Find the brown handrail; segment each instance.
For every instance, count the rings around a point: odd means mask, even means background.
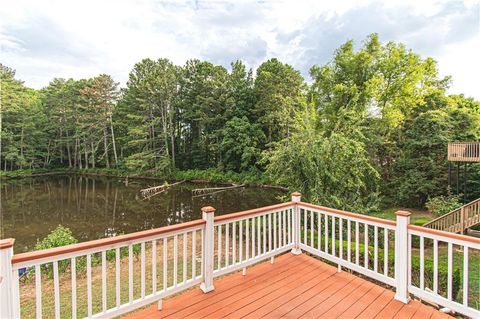
[[[292,202],[284,202],[286,203],[282,203],[263,207],[232,213],[224,215],[216,216],[214,219],[215,222],[220,222],[241,217],[243,217],[260,213],[268,211],[282,208],[286,207],[291,206],[296,203]]]
[[[325,211],[348,217],[351,217],[363,220],[382,224],[386,224],[392,226],[396,226],[396,222],[394,221],[360,214],[350,212],[331,208],[313,204],[302,202],[300,202],[300,205],[308,207]]]
[[[453,232],[462,232],[466,229],[480,222],[480,198],[479,198],[460,207],[450,212],[436,218],[429,222],[424,224],[423,227],[434,229],[443,230],[448,230],[453,228]],[[468,216],[466,221],[465,218],[465,212],[470,213],[472,208],[475,213],[473,217]],[[448,221],[449,218],[453,218],[459,221],[458,222],[450,223]],[[479,220],[475,221],[475,216],[477,216]],[[478,205],[477,209],[475,211],[475,205]],[[442,222],[445,222],[445,225],[442,225]],[[457,216],[457,218],[454,217]],[[470,221],[473,218],[471,222]]]
[[[107,246],[123,242],[127,242],[152,236],[164,234],[181,230],[198,226],[204,225],[205,221],[201,219],[154,229],[137,232],[123,235],[84,242],[76,244],[68,245],[54,248],[35,251],[18,254],[15,254],[12,258],[12,264],[29,261],[76,252],[82,251],[95,248]]]
[[[434,235],[446,237],[453,239],[465,241],[470,242],[476,244],[480,244],[480,238],[458,234],[430,228],[428,228],[411,224],[407,226],[409,230],[415,230],[421,232],[428,233]]]

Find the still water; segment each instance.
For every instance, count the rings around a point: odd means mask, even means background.
[[[12,237],[16,239],[15,246],[15,253],[33,250],[37,240],[43,238],[60,224],[71,229],[75,237],[80,241],[84,241],[101,238],[174,224],[201,218],[201,207],[209,205],[214,206],[217,210],[216,214],[223,214],[278,203],[287,193],[273,189],[252,187],[232,189],[209,196],[193,197],[192,189],[215,186],[210,184],[183,183],[145,201],[140,194],[141,189],[162,184],[162,181],[144,180],[129,180],[128,185],[121,178],[86,177],[77,175],[61,176],[54,176],[12,180],[0,180],[1,197],[0,216],[0,238]]]

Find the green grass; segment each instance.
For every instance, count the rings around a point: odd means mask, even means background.
[[[369,214],[369,215],[380,218],[392,220],[396,220],[395,212],[401,210],[405,211],[409,211],[412,213],[411,218],[411,224],[418,225],[423,225],[436,217],[431,212],[408,208],[398,207],[390,207],[392,208],[387,208],[375,213]]]

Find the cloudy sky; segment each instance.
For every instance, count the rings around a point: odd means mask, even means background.
[[[357,1],[291,1],[273,0],[251,1],[168,1],[156,0],[120,1],[44,1],[0,0],[0,62],[17,70],[17,76],[29,86],[39,88],[46,85],[53,77],[78,78],[91,77],[101,73],[109,73],[124,85],[133,64],[146,57],[154,58],[165,57],[180,65],[190,58],[204,59],[228,67],[232,60],[241,59],[254,68],[267,59],[275,57],[294,66],[308,79],[308,70],[312,65],[328,63],[336,47],[351,38],[359,45],[369,33],[378,32],[382,41],[399,40],[421,55],[434,57],[439,63],[441,75],[453,75],[452,93],[462,93],[480,99],[480,0],[427,1],[423,0]]]

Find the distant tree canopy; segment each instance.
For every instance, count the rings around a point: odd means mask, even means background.
[[[176,170],[214,168],[221,171],[228,171],[269,174],[277,182],[303,192],[306,199],[334,207],[361,210],[375,209],[382,199],[391,204],[422,206],[429,197],[447,193],[446,181],[447,177],[446,146],[449,141],[470,141],[480,139],[480,103],[462,95],[446,95],[450,79],[440,77],[434,59],[420,57],[402,44],[390,42],[383,45],[374,33],[357,50],[350,40],[337,49],[330,63],[312,66],[310,73],[312,81],[309,86],[298,71],[274,58],[262,63],[254,74],[240,61],[232,62],[230,70],[206,61],[190,60],[180,67],[167,59],[145,59],[134,65],[125,88],[119,89],[118,84],[108,75],[103,74],[90,79],[53,79],[48,86],[40,90],[31,89],[15,78],[15,71],[0,64],[1,91],[0,136],[0,169],[5,170],[64,167],[82,169],[111,167],[134,171],[152,171],[167,175]],[[472,166],[471,176],[480,176],[480,167]]]

